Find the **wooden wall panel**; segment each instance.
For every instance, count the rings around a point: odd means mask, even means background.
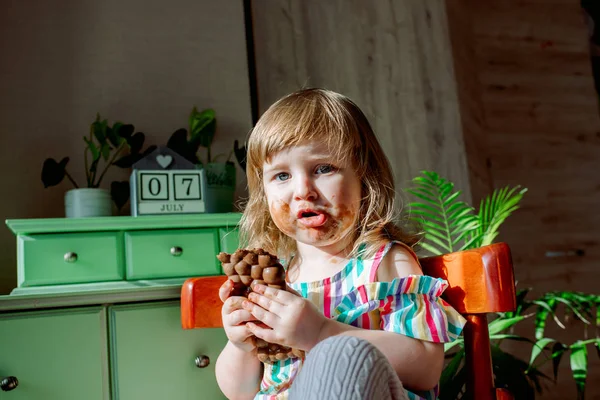
[[[579,2],[567,0],[492,0],[485,2],[473,2],[473,20],[478,78],[480,83],[485,135],[492,179],[495,187],[520,184],[528,188],[522,208],[503,225],[500,239],[509,242],[513,251],[515,273],[521,287],[533,286],[535,294],[552,290],[578,290],[599,294],[600,238],[600,215],[596,210],[600,200],[600,123],[598,103],[591,74],[587,34]],[[562,362],[558,385],[548,387],[541,399],[576,398],[568,360]],[[600,362],[594,353],[590,352],[587,398],[600,399]],[[584,336],[581,326],[571,325],[567,332],[551,327],[551,334],[569,344]],[[518,333],[532,335],[531,328]],[[551,366],[544,372],[552,375]],[[521,355],[527,360],[528,352]]]
[[[453,180],[470,198],[470,190],[459,109],[444,1],[411,0],[386,2],[369,2],[354,0],[322,1],[318,0],[285,2],[276,0],[252,2],[259,108],[261,112],[281,96],[303,87],[323,87],[343,93],[353,99],[368,116],[393,165],[397,186],[405,187],[410,179],[424,169],[434,170]]]
[[[475,48],[476,44],[473,32],[473,12],[468,0],[446,0],[446,6],[450,40],[452,48],[452,57],[457,85],[460,115],[468,167],[470,184],[473,204],[479,204],[480,200],[490,193],[492,188],[491,177],[488,165],[487,143],[483,123],[483,108],[481,102],[481,91],[476,60]]]

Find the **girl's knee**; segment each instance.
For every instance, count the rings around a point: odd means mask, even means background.
[[[375,358],[384,357],[382,353],[370,342],[364,339],[347,335],[336,335],[326,339],[317,344],[308,354],[307,359],[314,357],[322,353],[339,356],[342,355],[352,356],[355,361],[364,361],[365,358]]]

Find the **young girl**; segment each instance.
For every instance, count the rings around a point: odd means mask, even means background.
[[[462,317],[439,297],[448,285],[445,281],[423,275],[416,256],[410,247],[416,240],[394,225],[394,184],[390,165],[365,116],[351,100],[337,93],[320,89],[307,89],[290,94],[272,105],[259,120],[248,139],[247,168],[249,198],[240,227],[243,242],[278,255],[286,267],[289,292],[257,285],[247,299],[229,295],[233,285],[228,281],[220,288],[223,324],[229,340],[216,363],[217,380],[222,391],[230,399],[392,399],[435,399],[444,358],[443,343],[455,339],[465,323]],[[256,358],[255,337],[305,351],[307,357],[262,364]]]

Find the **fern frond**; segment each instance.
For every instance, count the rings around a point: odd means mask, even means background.
[[[513,212],[519,208],[519,203],[527,189],[517,186],[512,188],[508,187],[495,190],[491,195],[481,201],[478,216],[480,225],[476,236],[480,238],[473,240],[472,247],[479,247],[491,244],[497,236],[499,227]]]
[[[406,190],[419,200],[409,204],[412,211],[411,218],[422,224],[425,234],[421,246],[426,250],[435,255],[457,251],[462,249],[461,242],[471,243],[472,239],[468,236],[479,228],[479,219],[473,208],[466,203],[458,200],[461,192],[454,190],[454,184],[440,177],[437,173],[423,170],[421,175],[413,179],[414,187]]]

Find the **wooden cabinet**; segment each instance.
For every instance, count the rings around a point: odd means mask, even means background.
[[[69,219],[13,220],[6,222],[17,238],[19,286],[8,296],[0,296],[0,378],[16,376],[19,385],[9,392],[0,391],[0,400],[62,400],[66,399],[107,400],[220,399],[224,398],[216,382],[214,368],[216,360],[227,340],[222,328],[182,330],[179,300],[183,281],[191,276],[223,274],[216,256],[220,251],[233,252],[239,245],[237,230],[240,214],[208,214],[179,216],[112,217]]]
[[[109,398],[107,345],[105,308],[100,307],[49,311],[0,314],[0,377],[15,376],[18,381],[18,386],[9,392],[0,392],[0,398],[10,400],[59,400],[72,399],[103,400]]]
[[[216,360],[227,339],[223,329],[219,328],[196,330],[185,330],[181,328],[179,302],[116,306],[109,308],[110,323],[113,399],[125,400],[152,399],[164,399],[171,398],[179,400],[214,399],[225,399],[217,385],[214,370]]]

